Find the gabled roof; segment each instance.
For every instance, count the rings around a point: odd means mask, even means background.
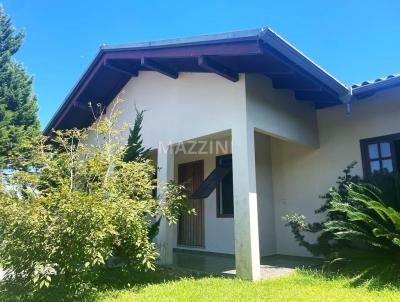
[[[169,40],[111,46],[102,46],[95,58],[77,83],[73,88],[44,130],[44,134],[50,134],[51,129],[61,129],[75,127],[84,127],[90,125],[92,118],[88,112],[87,101],[100,102],[107,106],[131,78],[139,76],[139,72],[148,70],[157,71],[174,79],[178,78],[180,72],[211,72],[219,75],[231,81],[237,81],[240,73],[259,73],[271,78],[274,88],[293,90],[298,100],[310,101],[314,102],[317,108],[333,106],[341,103],[341,98],[349,94],[349,89],[294,47],[270,29],[266,28],[241,31],[227,33]],[[354,92],[360,88],[353,88]]]

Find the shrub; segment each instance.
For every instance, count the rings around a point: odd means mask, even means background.
[[[360,183],[360,178],[351,174],[352,170],[356,164],[356,162],[351,162],[343,171],[343,175],[339,176],[335,187],[330,188],[328,192],[319,197],[324,200],[324,204],[314,212],[317,214],[324,214],[326,218],[322,221],[313,223],[306,223],[306,216],[297,214],[292,215],[288,214],[282,218],[287,221],[287,225],[290,226],[295,238],[300,246],[304,246],[310,253],[316,256],[330,257],[331,254],[341,246],[347,244],[344,242],[340,242],[333,240],[333,234],[325,230],[324,224],[329,221],[340,220],[346,219],[342,212],[331,212],[328,210],[332,207],[333,197],[339,195],[344,203],[351,203],[347,188],[350,183]],[[317,234],[317,240],[314,242],[305,241],[305,233]]]
[[[285,217],[291,227],[297,241],[315,255],[325,257],[331,260],[348,260],[354,263],[363,262],[370,267],[374,266],[382,271],[385,268],[397,265],[400,254],[400,214],[392,205],[399,205],[396,192],[399,178],[395,175],[383,174],[377,174],[367,180],[362,180],[358,177],[349,175],[354,163],[344,170],[345,175],[340,177],[337,188],[332,188],[324,197],[326,202],[322,208],[316,211],[326,213],[326,220],[320,223],[306,224],[304,215],[289,215]],[[319,237],[315,243],[311,243],[305,240],[304,232],[319,233]]]
[[[393,254],[397,260],[400,255],[400,213],[391,207],[382,199],[384,193],[376,187],[366,183],[356,184],[352,183],[347,186],[347,191],[352,203],[343,202],[342,198],[337,192],[333,193],[333,200],[329,209],[329,213],[339,213],[347,217],[343,220],[334,220],[326,222],[324,225],[325,230],[332,233],[335,239],[348,241],[352,247],[372,251],[376,249]]]
[[[130,130],[125,153],[123,159],[126,162],[132,161],[136,161],[141,158],[145,159],[149,158],[149,156],[151,149],[143,147],[143,140],[141,134],[142,124],[145,110],[139,110],[135,107],[136,114],[135,118],[134,127],[129,129]]]
[[[377,172],[365,179],[365,182],[369,183],[375,186],[380,189],[382,196],[382,200],[389,206],[400,212],[400,178],[398,173],[377,173]]]
[[[154,178],[155,168],[150,160],[126,162],[122,160],[126,148],[121,140],[121,134],[124,129],[115,127],[119,114],[113,107],[109,117],[102,115],[89,129],[56,131],[52,139],[41,139],[32,150],[33,155],[25,164],[24,168],[5,175],[0,185],[0,258],[3,266],[8,272],[7,278],[20,277],[35,287],[49,286],[54,275],[64,278],[66,283],[73,285],[82,271],[102,267],[110,257],[117,256],[123,260],[123,264],[141,270],[154,269],[158,255],[149,235],[152,220],[164,217],[171,223],[176,222],[179,215],[187,206],[184,187],[171,183],[165,185],[159,201],[151,195],[156,184]],[[94,140],[89,141],[89,133]]]

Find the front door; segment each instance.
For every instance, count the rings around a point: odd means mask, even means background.
[[[183,213],[179,219],[178,228],[178,244],[193,247],[204,247],[204,208],[203,199],[188,199],[188,208],[190,209],[194,208],[196,212],[196,215],[188,215],[187,213]],[[204,164],[202,160],[198,161],[181,164],[178,167],[178,178],[179,184],[186,184],[189,191],[188,195],[195,191],[202,182],[204,177]]]

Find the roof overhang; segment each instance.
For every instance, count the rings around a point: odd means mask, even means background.
[[[343,103],[340,98],[349,93],[349,89],[338,81],[316,64],[270,29],[258,29],[213,35],[163,41],[101,47],[95,58],[55,114],[44,130],[44,134],[49,135],[52,129],[62,129],[74,127],[79,128],[89,126],[93,119],[87,107],[89,101],[99,102],[106,106],[110,103],[131,78],[139,75],[139,71],[154,70],[174,79],[179,78],[179,72],[211,72],[219,75],[231,81],[237,81],[239,73],[259,73],[271,78],[275,89],[292,89],[299,101],[313,101],[318,109]]]

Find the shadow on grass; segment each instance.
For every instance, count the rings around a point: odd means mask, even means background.
[[[111,290],[121,290],[128,289],[132,291],[139,291],[150,285],[179,280],[185,278],[199,279],[214,276],[209,274],[178,270],[170,268],[160,268],[153,272],[138,272],[131,269],[115,268],[106,268],[84,273],[80,276],[79,282],[75,282],[79,287],[70,287],[66,286],[65,281],[62,277],[55,278],[50,288],[42,289],[35,292],[30,291],[29,288],[23,286],[24,280],[7,281],[0,282],[0,302],[23,301],[85,301],[89,302],[96,301],[98,294]],[[352,287],[365,287],[369,290],[381,290],[387,288],[400,290],[400,263],[395,263],[384,258],[377,257],[375,260],[368,259],[349,262],[347,261],[342,261],[331,263],[325,262],[317,266],[300,269],[300,272],[303,272],[312,277],[311,281],[314,283],[325,280],[336,280],[346,278],[348,284]]]
[[[37,291],[33,292],[27,286],[23,286],[25,280],[17,280],[0,282],[0,301],[4,302],[21,301],[95,301],[98,293],[110,290],[120,290],[124,289],[139,290],[149,285],[188,278],[198,279],[210,276],[206,274],[184,271],[179,271],[168,268],[160,268],[155,271],[147,272],[139,272],[131,269],[117,268],[106,268],[82,274],[79,279],[78,287],[67,287],[62,277],[54,279],[50,288],[41,289]]]
[[[309,272],[327,280],[334,280],[340,278],[345,278],[348,280],[351,287],[365,287],[370,290],[381,290],[387,288],[400,290],[400,257],[398,263],[393,262],[393,259],[388,259],[378,256],[374,258],[364,258],[349,260],[343,259],[331,262],[327,261],[316,267],[306,270]]]

